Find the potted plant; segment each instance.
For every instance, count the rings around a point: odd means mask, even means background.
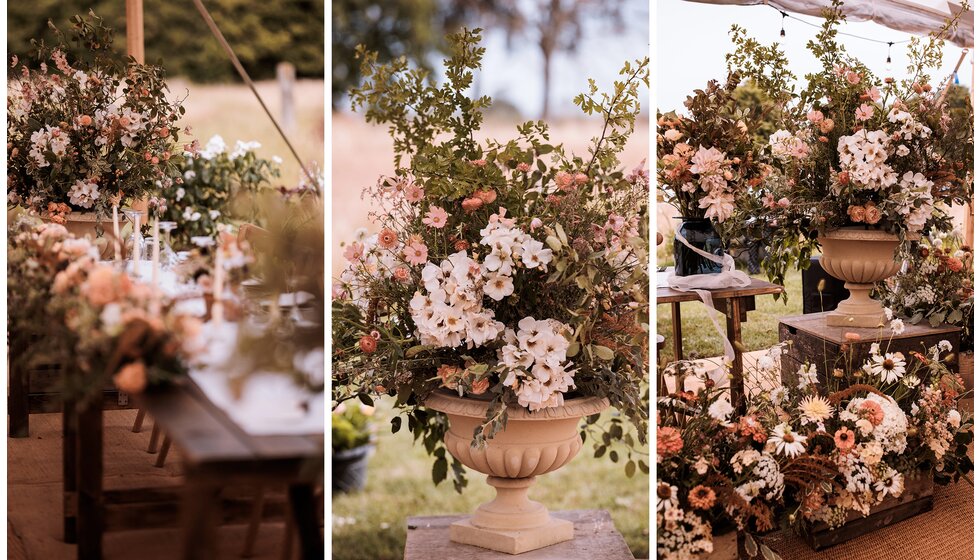
[[[625,64],[612,93],[601,93],[595,84],[575,101],[587,114],[602,114],[604,123],[587,156],[575,156],[549,142],[547,124],[530,122],[518,126],[518,138],[506,142],[474,140],[489,98],[469,99],[465,94],[482,57],[479,32],[465,30],[449,37],[452,55],[446,62],[446,80],[438,83],[402,60],[380,65],[374,53],[361,51],[363,84],[351,93],[353,106],[366,108],[367,121],[389,125],[397,154],[395,176],[382,178],[364,193],[378,204],[375,234],[359,231],[343,251],[348,263],[333,290],[333,402],[358,398],[369,404],[377,394],[393,396],[401,415],[391,421],[395,432],[404,424],[434,457],[433,480],[438,483],[451,474],[458,490],[465,484],[463,464],[488,474],[498,498],[452,529],[451,539],[515,554],[571,538],[570,528],[525,499],[532,477],[560,467],[580,450],[586,431],[603,434],[594,447],[599,457],[621,440],[627,450],[609,451],[613,461],[623,459],[628,476],[647,467],[637,449],[645,444],[648,322],[647,221],[648,174],[641,168],[624,172],[617,157],[632,130],[639,110],[639,88],[648,81],[648,60]],[[604,422],[598,413],[610,405],[621,412]]]
[[[834,2],[818,35],[807,46],[822,65],[819,71],[806,76],[806,87],[799,94],[794,91],[787,60],[777,46],[763,47],[737,27],[732,31],[737,50],[728,57],[730,69],[737,69],[757,82],[782,109],[781,128],[770,136],[766,154],[776,171],[754,205],[748,203],[742,210],[773,240],[764,264],[770,276],[780,282],[791,261],[805,269],[812,250],[822,248],[821,265],[830,275],[845,281],[851,296],[827,316],[828,326],[875,327],[884,322],[882,305],[868,296],[875,283],[894,275],[900,267],[895,254],[900,244],[925,232],[951,230],[950,204],[969,202],[972,196],[973,119],[952,119],[945,95],[949,80],[934,88],[927,72],[940,66],[942,41],[958,22],[959,14],[926,40],[913,39],[909,44],[909,78],[899,82],[890,77],[878,79],[860,61],[848,55],[836,40],[837,28],[844,19],[838,0]]]
[[[26,207],[50,221],[66,225],[74,234],[101,237],[104,229],[101,225],[117,205],[136,204],[157,185],[168,186],[181,180],[177,163],[178,120],[183,113],[180,100],[169,100],[162,67],[140,64],[131,58],[122,59],[113,48],[114,31],[103,25],[102,19],[90,12],[89,17],[74,16],[68,35],[49,23],[56,40],[52,45],[35,40],[35,50],[23,59],[13,55],[8,83],[8,204]]]
[[[375,447],[372,436],[372,425],[370,419],[374,408],[366,405],[354,406],[347,403],[343,403],[332,412],[331,418],[332,448],[332,491],[350,492],[363,489],[367,480],[367,466],[368,460]]]
[[[695,91],[684,103],[688,113],[679,115],[674,111],[658,115],[657,164],[658,188],[664,200],[676,208],[682,221],[676,231],[677,235],[699,250],[720,256],[724,253],[726,243],[715,227],[729,219],[750,191],[765,178],[766,168],[760,164],[752,133],[757,128],[756,121],[748,112],[739,109],[734,92],[740,81],[738,74],[731,74],[724,85],[712,80],[704,89]],[[679,241],[674,240],[674,271],[677,276],[718,273],[723,266],[698,254]]]

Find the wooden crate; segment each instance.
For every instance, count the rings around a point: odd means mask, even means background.
[[[794,386],[797,382],[797,372],[804,362],[815,363],[821,384],[825,386],[835,367],[840,367],[847,372],[853,372],[864,364],[869,354],[872,343],[879,343],[883,352],[902,352],[908,360],[912,351],[921,352],[943,340],[949,341],[952,346],[953,357],[948,367],[958,370],[960,328],[943,324],[934,328],[926,324],[913,325],[906,323],[905,332],[900,335],[893,335],[890,329],[839,327],[827,327],[825,319],[827,313],[814,313],[805,315],[786,317],[779,321],[779,342],[791,342],[787,354],[783,354],[781,367],[783,385]],[[857,333],[861,338],[855,342],[845,341],[845,333]]]
[[[905,491],[898,498],[888,497],[879,505],[871,509],[867,518],[852,510],[844,525],[836,529],[830,529],[824,522],[810,525],[802,537],[816,552],[828,548],[931,510],[934,504],[934,483],[930,472],[922,472],[915,478],[905,478]]]

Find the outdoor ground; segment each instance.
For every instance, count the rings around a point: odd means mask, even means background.
[[[422,447],[413,445],[411,435],[404,430],[392,435],[389,428],[393,412],[390,399],[381,400],[375,415],[378,441],[376,454],[370,458],[367,489],[356,494],[333,494],[333,560],[400,560],[403,556],[407,517],[419,515],[456,514],[471,512],[481,503],[492,499],[493,491],[484,481],[484,476],[469,470],[469,485],[458,495],[449,481],[434,487],[431,478],[431,461]],[[591,442],[587,441],[579,456],[558,471],[539,477],[530,494],[531,499],[542,503],[552,510],[587,509],[607,509],[636,557],[649,558],[648,492],[650,479],[638,471],[633,478],[626,478],[622,463],[614,464],[606,457],[596,459],[592,457]]]

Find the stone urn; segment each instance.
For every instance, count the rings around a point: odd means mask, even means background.
[[[901,263],[895,261],[895,253],[900,243],[896,235],[880,231],[860,228],[842,228],[827,232],[817,239],[822,247],[821,265],[828,274],[845,282],[845,287],[850,293],[850,297],[839,303],[836,309],[827,315],[827,325],[838,327],[874,328],[886,323],[882,304],[868,295],[875,283],[891,277],[901,269]]]
[[[102,259],[110,259],[114,258],[113,235],[113,223],[111,218],[99,220],[95,212],[82,212],[74,211],[66,215],[64,226],[75,238],[83,238],[88,237],[98,249]],[[125,242],[121,239],[121,248],[125,249]],[[102,231],[100,236],[98,230],[100,226]],[[43,220],[50,222],[47,218]]]
[[[531,412],[523,408],[509,408],[506,428],[487,441],[486,446],[478,448],[471,445],[475,429],[483,423],[489,406],[489,401],[467,398],[461,398],[452,393],[438,390],[425,401],[426,408],[446,413],[449,420],[449,430],[444,440],[448,451],[465,466],[487,475],[487,483],[496,489],[496,498],[478,507],[470,518],[453,523],[450,528],[450,540],[510,554],[519,554],[572,539],[574,535],[573,524],[569,521],[552,518],[544,505],[528,499],[528,492],[536,477],[559,469],[575,457],[582,447],[578,426],[582,418],[601,412],[609,406],[608,399],[592,397],[568,399],[563,406]]]

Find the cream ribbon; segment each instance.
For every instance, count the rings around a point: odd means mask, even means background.
[[[714,307],[710,290],[727,288],[746,287],[751,283],[751,278],[745,273],[736,269],[734,258],[726,253],[720,257],[701,250],[692,245],[679,234],[681,225],[680,223],[675,230],[674,239],[708,260],[722,265],[722,272],[714,274],[701,274],[686,276],[676,276],[672,271],[667,274],[667,283],[670,288],[683,292],[695,292],[708,309],[708,316],[724,344],[726,361],[730,363],[734,361],[735,355],[734,349],[731,344],[716,317],[718,310]],[[740,320],[737,316],[734,320]]]

